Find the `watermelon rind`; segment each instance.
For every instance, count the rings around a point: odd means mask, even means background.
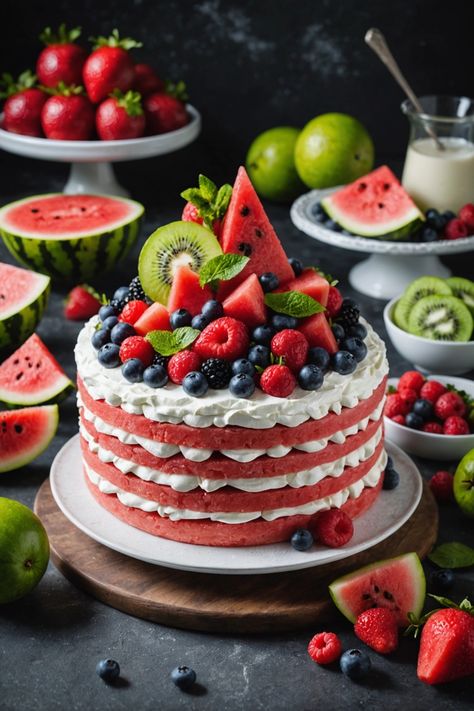
[[[329,590],[332,600],[343,615],[354,624],[358,615],[365,609],[360,603],[359,597],[352,605],[347,601],[343,599],[342,593],[346,591],[354,583],[359,583],[367,579],[367,587],[377,579],[377,573],[384,571],[388,567],[392,567],[391,574],[395,584],[395,577],[398,570],[406,579],[406,585],[412,587],[408,594],[411,598],[410,609],[401,609],[399,615],[400,626],[408,625],[407,613],[412,612],[418,618],[422,611],[426,595],[426,579],[420,559],[414,551],[400,556],[375,562],[337,579],[329,585]],[[397,570],[392,570],[395,565]]]
[[[402,218],[385,223],[382,228],[379,226],[374,226],[349,218],[335,206],[331,200],[331,195],[321,201],[322,206],[331,219],[332,219],[343,228],[353,234],[369,238],[374,238],[392,240],[398,240],[403,239],[416,230],[423,218],[419,210],[415,206],[405,213]]]
[[[25,393],[18,393],[12,390],[5,388],[0,388],[0,403],[10,409],[40,405],[48,405],[57,404],[63,401],[75,389],[73,383],[66,375],[59,374],[53,386],[32,392],[31,394]]]
[[[78,281],[91,279],[108,271],[126,256],[136,241],[145,207],[138,202],[129,199],[114,196],[113,199],[128,204],[130,212],[127,218],[117,221],[108,228],[85,233],[77,232],[69,236],[63,235],[52,238],[12,229],[7,222],[9,210],[21,205],[27,205],[29,201],[61,195],[57,193],[32,196],[31,197],[10,203],[0,209],[0,234],[6,247],[19,263],[47,275],[56,280]],[[96,195],[98,198],[111,196]]]
[[[35,282],[31,290],[20,299],[8,310],[0,314],[0,352],[1,356],[21,345],[35,330],[42,317],[48,302],[50,290],[50,276],[38,273],[33,273],[32,278]]]
[[[0,452],[0,473],[8,472],[24,466],[28,464],[39,456],[48,446],[56,433],[59,421],[59,413],[57,405],[47,405],[36,408],[29,408],[24,411],[27,417],[34,416],[36,410],[47,415],[45,428],[41,438],[32,446],[26,441],[24,449],[18,456],[9,458],[7,461],[4,453]],[[22,410],[18,410],[16,414],[21,417]]]

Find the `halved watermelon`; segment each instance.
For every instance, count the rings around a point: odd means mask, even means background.
[[[336,353],[338,349],[337,343],[333,333],[324,313],[318,313],[301,321],[298,328],[305,336],[309,343],[310,347],[320,347],[325,348],[331,354]]]
[[[414,230],[420,220],[424,220],[424,216],[390,169],[384,165],[335,192],[322,200],[322,205],[331,218],[344,228],[354,234],[369,237],[387,237],[391,239],[401,239]]]
[[[34,331],[42,316],[47,304],[50,288],[50,280],[48,276],[0,262],[0,353],[14,348],[23,343]]]
[[[63,400],[73,388],[73,384],[48,349],[37,335],[33,334],[29,339],[6,360],[0,366],[0,401],[11,407],[15,407],[57,402]]]
[[[137,334],[144,336],[152,330],[170,330],[169,313],[165,306],[158,302],[156,302],[151,305],[147,309],[134,324],[134,328]]]
[[[0,412],[0,472],[7,472],[21,467],[27,464],[37,457],[49,444],[56,432],[58,424],[58,405],[51,405]]]
[[[241,284],[223,301],[224,314],[244,322],[250,329],[266,322],[266,307],[264,301],[264,293],[258,278],[255,274],[252,274]]]
[[[360,613],[372,607],[384,607],[392,610],[396,613],[399,626],[408,626],[407,614],[412,611],[418,618],[423,608],[426,591],[426,583],[424,571],[417,553],[409,553],[395,558],[379,561],[359,569],[334,581],[329,587],[329,591],[334,602],[343,615],[354,623]]]
[[[181,308],[187,309],[193,316],[199,314],[205,302],[213,298],[213,293],[209,286],[201,287],[199,283],[199,275],[192,271],[188,266],[183,265],[177,267],[172,283],[167,305],[169,313]]]
[[[328,281],[313,269],[307,267],[299,276],[292,279],[279,287],[276,292],[298,291],[306,294],[318,301],[321,305],[326,306],[328,299],[330,285]]]

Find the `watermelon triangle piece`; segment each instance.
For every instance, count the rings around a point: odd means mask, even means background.
[[[330,285],[328,281],[313,269],[307,267],[299,276],[292,279],[279,287],[275,292],[298,291],[306,294],[318,301],[322,306],[326,307],[328,299]]]
[[[249,328],[253,328],[258,325],[265,323],[266,319],[266,307],[264,301],[264,293],[256,274],[252,274],[243,282],[224,300],[223,305],[225,315],[239,320],[246,324]]]
[[[168,300],[167,307],[169,313],[181,308],[187,309],[193,316],[199,314],[205,302],[213,298],[213,293],[209,286],[201,287],[199,283],[199,275],[194,272],[186,265],[182,265],[177,268],[175,272]]]
[[[146,310],[134,324],[134,328],[137,334],[144,336],[152,330],[171,330],[168,309],[159,302],[156,302],[151,305]]]
[[[233,188],[232,197],[223,222],[220,239],[223,252],[240,254],[251,257],[243,271],[223,286],[226,295],[253,273],[258,276],[265,272],[274,272],[281,284],[293,278],[294,273],[281,244],[269,220],[244,167],[240,166]]]
[[[58,405],[50,405],[0,412],[0,472],[7,472],[24,466],[37,457],[49,444],[56,432],[58,424]]]
[[[309,343],[310,347],[321,347],[326,349],[331,355],[338,351],[337,343],[333,333],[324,313],[318,313],[305,319],[299,324],[298,328],[305,336]]]
[[[74,387],[71,381],[37,334],[33,334],[25,343],[0,365],[0,401],[4,403],[9,407],[17,407],[57,402],[63,400]]]

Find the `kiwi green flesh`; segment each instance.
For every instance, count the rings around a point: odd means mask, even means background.
[[[460,277],[449,277],[446,281],[455,296],[461,299],[469,309],[474,317],[474,283],[468,279]]]
[[[468,341],[472,335],[473,327],[473,319],[468,309],[461,300],[453,296],[430,295],[420,299],[411,311],[408,319],[409,333],[436,341]]]
[[[404,293],[397,303],[394,310],[393,317],[396,325],[407,331],[409,330],[409,316],[412,309],[419,301],[422,298],[429,295],[451,295],[452,291],[446,281],[438,277],[430,276],[425,276],[419,278],[412,282],[406,289]]]
[[[151,234],[142,248],[139,258],[138,270],[141,284],[147,296],[153,300],[166,305],[174,275],[178,266],[186,265],[196,273],[211,259],[223,253],[218,241],[212,232],[198,224],[192,222],[176,221],[161,227]]]

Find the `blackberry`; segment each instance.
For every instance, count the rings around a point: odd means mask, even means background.
[[[156,353],[153,358],[152,365],[156,366],[160,366],[164,368],[166,371],[169,358],[169,357]]]
[[[127,302],[126,300],[119,300],[114,298],[110,300],[109,305],[115,309],[116,313],[121,313],[124,307]]]
[[[223,359],[215,358],[209,358],[202,363],[201,367],[201,371],[206,377],[211,388],[216,389],[222,389],[228,386],[232,373],[231,364]]]
[[[341,324],[344,329],[349,328],[349,327],[358,323],[360,315],[360,311],[358,306],[356,302],[351,299],[348,298],[344,299],[339,313],[337,318],[337,322]]]
[[[143,289],[140,281],[139,276],[135,276],[130,283],[128,295],[126,301],[139,300],[146,301],[148,304],[148,298],[145,293]]]

